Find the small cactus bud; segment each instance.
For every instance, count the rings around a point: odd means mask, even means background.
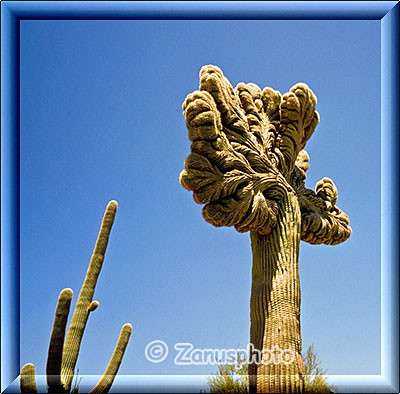
[[[99,302],[97,301],[92,301],[89,306],[88,308],[89,312],[93,312],[94,311],[98,308],[99,304]]]

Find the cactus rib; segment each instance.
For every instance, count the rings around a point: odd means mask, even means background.
[[[34,364],[30,363],[28,363],[23,366],[21,370],[20,381],[20,387],[21,393],[37,393],[37,388],[35,374],[35,368]]]
[[[74,313],[72,317],[66,338],[62,357],[61,380],[65,390],[69,391],[70,389],[79,352],[81,342],[89,313],[89,305],[91,304],[97,280],[101,270],[107,245],[117,208],[117,201],[111,201],[107,206],[103,219],[101,227],[96,244],[82,288],[80,292]]]
[[[118,341],[112,356],[108,365],[102,377],[95,387],[89,393],[108,393],[112,385],[119,368],[126,348],[131,334],[132,328],[131,324],[127,323],[122,327]]]

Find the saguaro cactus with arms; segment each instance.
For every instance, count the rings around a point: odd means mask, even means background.
[[[92,300],[99,275],[102,267],[111,230],[117,210],[117,201],[110,201],[106,209],[96,244],[83,285],[66,335],[65,334],[70,307],[73,294],[72,290],[68,288],[62,290],[59,296],[49,346],[46,370],[47,380],[47,393],[61,393],[78,392],[79,387],[71,387],[72,382],[83,336],[88,318],[90,313],[97,309],[99,302]],[[90,393],[108,393],[113,383],[122,361],[132,330],[131,324],[127,323],[122,327],[118,341],[109,363],[103,376]],[[21,393],[38,393],[35,375],[35,368],[33,364],[29,363],[23,366],[21,370],[20,383]]]
[[[200,90],[188,95],[183,105],[192,150],[185,162],[185,167],[180,176],[180,182],[187,189],[192,191],[195,202],[204,204],[203,213],[205,220],[216,226],[233,226],[240,232],[250,231],[253,259],[250,311],[251,324],[250,340],[254,347],[249,368],[250,390],[261,392],[302,392],[304,369],[301,353],[300,318],[300,292],[298,266],[299,244],[301,240],[314,244],[339,244],[347,239],[351,233],[348,216],[336,206],[337,192],[335,185],[328,177],[318,182],[314,191],[305,187],[306,172],[309,168],[307,152],[303,149],[318,124],[319,116],[315,110],[316,98],[306,84],[300,83],[294,86],[284,95],[268,87],[261,90],[257,85],[240,83],[234,89],[218,67],[205,65],[200,72]],[[287,362],[287,357],[277,364],[268,361],[266,355],[282,349],[291,356],[291,362]]]

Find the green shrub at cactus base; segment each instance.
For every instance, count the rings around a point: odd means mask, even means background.
[[[209,393],[249,393],[248,364],[238,356],[235,363],[229,364],[218,364],[218,372],[208,379]],[[314,349],[314,345],[310,345],[303,356],[305,373],[304,378],[304,393],[332,393],[337,391],[336,386],[328,383],[326,375],[326,370],[322,369],[321,365],[322,363]]]

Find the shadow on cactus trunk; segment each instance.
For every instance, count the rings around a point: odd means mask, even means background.
[[[93,296],[98,277],[101,270],[111,230],[117,209],[117,201],[110,201],[107,206],[91,260],[66,336],[65,334],[68,316],[73,293],[71,289],[67,288],[62,290],[59,296],[49,346],[46,371],[47,379],[47,393],[61,393],[78,392],[79,386],[73,387],[71,392],[71,386],[82,339],[89,314],[97,309],[99,302],[93,300]],[[122,327],[118,341],[109,363],[102,378],[90,392],[95,393],[107,393],[111,387],[118,371],[132,331],[132,325],[128,323]],[[35,365],[28,363],[21,368],[20,383],[21,393],[38,393],[35,375]]]

